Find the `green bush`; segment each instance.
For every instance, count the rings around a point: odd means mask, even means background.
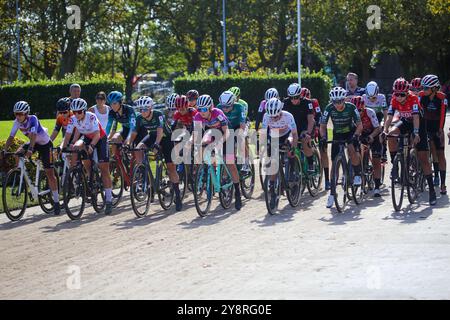
[[[218,98],[223,91],[228,89],[233,86],[238,86],[241,90],[241,96],[249,105],[249,116],[253,121],[256,116],[260,101],[264,99],[264,94],[267,89],[274,86],[279,92],[282,97],[286,96],[287,87],[294,82],[298,82],[297,73],[279,74],[255,73],[242,73],[240,74],[213,76],[202,74],[191,75],[175,79],[175,92],[184,94],[191,89],[196,89],[202,94],[209,94],[214,100],[217,105]],[[310,72],[306,69],[302,74],[302,86],[310,89],[313,97],[318,99],[323,107],[328,101],[328,94],[332,83],[330,78],[322,72]]]
[[[123,92],[124,88],[124,81],[120,79],[112,79],[105,76],[97,76],[89,80],[78,82],[70,78],[61,81],[47,80],[36,82],[17,83],[0,87],[0,120],[13,119],[12,108],[17,101],[24,100],[30,104],[32,113],[43,119],[55,117],[55,107],[56,103],[59,98],[69,96],[69,88],[72,83],[76,82],[80,84],[82,89],[81,93],[81,97],[87,101],[89,106],[95,105],[95,96],[98,91],[104,91],[107,93],[113,90],[119,90]]]
[[[0,173],[6,173],[15,166],[15,162],[14,157],[10,156],[0,159]],[[21,139],[15,137],[9,148],[7,151],[10,152],[15,152],[19,147],[25,143],[25,141]],[[0,150],[1,152],[4,148],[6,141],[7,140],[0,140]]]

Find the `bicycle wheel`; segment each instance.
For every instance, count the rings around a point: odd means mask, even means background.
[[[407,162],[407,173],[408,171],[406,182],[408,200],[410,204],[414,204],[417,200],[419,196],[420,192],[420,187],[421,182],[420,175],[420,164],[418,160],[417,154],[415,149],[410,150]]]
[[[150,172],[146,172],[145,165],[141,163],[134,167],[131,179],[130,197],[133,210],[138,219],[147,215],[150,207],[151,202],[151,198],[152,188],[151,181]]]
[[[261,185],[261,186],[265,193],[265,177],[262,173],[262,162],[260,159],[259,164],[259,177]]]
[[[176,166],[178,175],[179,177],[179,184],[180,196],[182,200],[183,200],[185,196],[188,183],[187,182],[187,173],[186,168],[187,166],[183,163],[180,164]]]
[[[265,201],[268,212],[272,215],[276,214],[279,202],[281,191],[281,183],[279,174],[277,174],[276,178],[271,187],[270,176],[265,176],[264,187],[264,189],[268,191],[264,193],[265,197]]]
[[[123,173],[118,164],[116,160],[111,160],[109,164],[110,173],[112,185],[112,204],[114,208],[117,207],[120,202],[123,195],[124,187],[124,180]]]
[[[86,195],[86,184],[84,175],[83,171],[76,167],[69,170],[66,174],[63,190],[64,206],[67,214],[71,220],[76,220],[80,219],[83,213],[85,207]]]
[[[334,161],[332,167],[332,179],[331,183],[335,185],[335,194],[334,196],[336,208],[339,213],[342,213],[344,210],[348,200],[348,194],[347,167],[344,162],[343,158],[339,154]]]
[[[227,170],[224,165],[220,165],[221,174],[221,178],[220,185],[221,186],[219,194],[219,198],[221,205],[224,209],[226,209],[230,208],[232,203],[233,197],[234,186],[232,180],[231,175]]]
[[[168,210],[171,206],[173,202],[174,198],[174,192],[172,184],[170,181],[168,173],[166,164],[163,162],[159,162],[156,167],[156,190],[161,207],[165,210]]]
[[[53,213],[54,208],[54,204],[52,192],[49,187],[48,178],[44,170],[39,173],[38,190],[38,201],[40,206],[44,212],[48,214]],[[55,170],[55,176],[57,180],[57,185],[59,186],[58,176]]]
[[[194,200],[197,212],[201,217],[205,217],[208,213],[211,205],[213,194],[213,184],[209,170],[209,166],[205,164],[202,164],[197,167],[195,176],[194,181]]]
[[[90,186],[91,186],[90,190],[93,208],[98,213],[102,212],[106,205],[105,196],[105,194],[101,177],[98,168],[96,168],[98,169],[93,171],[93,181],[90,182]]]
[[[255,167],[253,164],[249,165],[250,171],[251,172],[244,174],[241,176],[240,185],[243,196],[247,199],[251,199],[252,195],[254,191],[255,183]]]
[[[351,166],[351,170],[348,172],[352,173],[349,175],[351,187],[352,197],[354,201],[357,205],[361,204],[364,199],[365,192],[364,191],[364,187],[366,183],[366,181],[364,172],[365,168],[361,162],[361,185],[358,186],[353,184],[354,174],[353,167],[350,161],[349,163],[350,168]]]
[[[313,197],[317,196],[318,192],[319,192],[322,180],[323,172],[319,153],[317,149],[313,149],[313,165],[315,170],[313,174],[308,174],[307,181],[307,187],[310,194]]]
[[[403,164],[403,159],[401,154],[397,154],[394,158],[393,166],[397,168],[398,173],[394,180],[391,176],[391,193],[393,206],[396,211],[400,211],[402,206],[403,199],[404,193],[404,186],[405,180]]]
[[[8,172],[4,181],[3,182],[3,192],[2,197],[3,203],[3,207],[8,218],[12,221],[16,221],[20,220],[23,216],[25,212],[28,198],[28,193],[27,186],[24,178],[21,185],[20,180],[21,173],[20,169],[16,169],[12,169]]]
[[[286,177],[286,182],[285,182],[287,186],[286,191],[286,195],[290,205],[293,207],[297,207],[300,201],[301,196],[302,184],[303,179],[300,164],[300,160],[296,155],[293,160],[289,162],[291,163],[288,167],[288,171]]]

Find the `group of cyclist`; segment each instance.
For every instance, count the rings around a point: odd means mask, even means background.
[[[439,78],[434,75],[413,79],[410,83],[401,77],[394,81],[392,99],[388,105],[376,82],[372,81],[363,88],[357,87],[357,75],[349,72],[347,89],[335,86],[329,93],[330,103],[322,110],[317,99],[312,99],[310,90],[294,83],[287,88],[287,97],[282,100],[276,88],[268,88],[257,112],[255,128],[270,139],[278,139],[279,145],[288,143],[292,150],[300,145],[305,155],[309,172],[313,172],[313,140],[317,140],[325,181],[325,189],[330,191],[326,207],[331,208],[334,202],[335,191],[330,176],[329,162],[327,150],[328,140],[327,124],[331,118],[333,125],[333,141],[348,141],[346,147],[354,173],[353,185],[361,185],[361,162],[359,150],[361,142],[370,148],[375,180],[374,197],[381,197],[381,163],[387,161],[387,148],[392,162],[397,152],[398,144],[395,139],[386,139],[387,136],[410,133],[429,188],[429,205],[436,204],[435,186],[440,184],[440,194],[446,194],[446,161],[444,151],[444,128],[447,103],[446,96],[440,90]],[[171,94],[166,99],[165,111],[155,110],[152,97],[142,96],[135,101],[133,106],[125,104],[122,93],[115,90],[109,93],[99,92],[96,96],[96,105],[88,109],[87,102],[80,97],[81,87],[75,83],[70,89],[70,97],[62,98],[56,103],[57,115],[54,131],[49,135],[36,116],[31,114],[30,105],[24,101],[17,102],[13,109],[15,120],[9,137],[4,147],[4,152],[9,148],[17,131],[19,130],[31,140],[17,150],[16,154],[30,157],[34,151],[38,151],[46,172],[54,203],[54,214],[60,214],[59,193],[51,157],[53,142],[61,130],[64,138],[60,149],[84,150],[88,156],[83,162],[88,172],[91,168],[90,157],[95,151],[105,193],[105,214],[112,214],[112,181],[109,169],[109,142],[113,142],[112,151],[120,144],[137,149],[148,149],[163,155],[175,195],[176,211],[182,210],[178,173],[171,155],[174,147],[172,132],[180,127],[191,133],[197,126],[203,130],[217,129],[224,134],[218,143],[223,143],[224,158],[235,186],[235,208],[240,211],[242,204],[234,149],[225,147],[235,136],[230,135],[230,129],[237,130],[245,136],[249,131],[248,104],[242,99],[239,87],[233,87],[223,92],[219,98],[219,103],[216,107],[211,96],[190,89],[185,95]],[[339,145],[332,142],[331,161],[338,155]],[[143,162],[143,151],[133,151],[136,162]],[[398,169],[394,165],[390,179],[397,179]],[[77,161],[77,154],[72,154],[71,166]],[[117,133],[117,126],[120,122],[122,130]],[[271,184],[267,192],[274,192]],[[248,157],[248,145],[246,145],[246,157]],[[433,167],[430,162],[430,149]],[[249,169],[244,165],[241,170]]]

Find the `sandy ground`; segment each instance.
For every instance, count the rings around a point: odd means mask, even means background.
[[[150,215],[142,219],[135,219],[128,196],[111,217],[106,217],[89,209],[81,221],[71,222],[65,214],[59,217],[45,215],[36,209],[30,209],[19,223],[10,223],[4,214],[0,216],[0,298],[7,299],[450,299],[450,213],[448,196],[440,197],[437,206],[430,209],[427,195],[423,196],[417,205],[407,205],[403,211],[394,214],[388,189],[380,200],[369,197],[361,206],[350,205],[344,215],[325,208],[326,196],[324,191],[316,198],[305,196],[300,207],[292,209],[284,197],[281,202],[282,213],[275,216],[268,216],[261,188],[258,181],[253,200],[245,201],[242,211],[222,210],[218,200],[214,200],[211,215],[202,219],[198,217],[193,202],[193,196],[189,196],[183,212],[176,213],[174,209],[164,212],[155,204]]]

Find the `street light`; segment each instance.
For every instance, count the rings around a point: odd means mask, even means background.
[[[298,40],[298,82],[301,87],[301,15],[300,0],[297,0],[297,16],[298,36],[297,34]]]
[[[20,53],[20,35],[19,16],[19,0],[16,0],[16,28],[17,46],[17,55],[18,73],[18,79],[20,82],[21,78],[21,72]]]
[[[223,19],[222,23],[223,31],[223,43],[224,61],[224,72],[225,74],[228,73],[227,54],[226,47],[227,43],[226,38],[226,0],[222,0],[223,6]]]

